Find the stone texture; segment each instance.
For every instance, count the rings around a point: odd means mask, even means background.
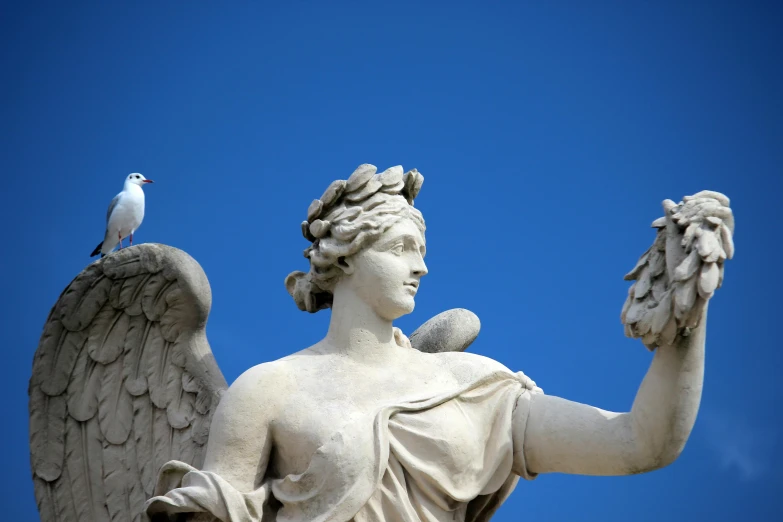
[[[330,327],[322,341],[295,354],[250,368],[228,388],[211,352],[204,330],[212,301],[208,282],[199,265],[182,251],[151,243],[121,250],[89,266],[64,291],[47,320],[35,358],[30,385],[31,456],[37,502],[43,520],[157,520],[308,521],[452,520],[477,522],[488,520],[521,479],[553,472],[593,475],[628,475],[656,469],[675,461],[687,441],[698,410],[702,386],[707,303],[722,282],[723,262],[733,256],[733,219],[726,196],[704,191],[675,204],[667,200],[655,241],[627,278],[634,281],[621,316],[628,332],[654,351],[652,363],[629,412],[616,413],[545,394],[531,379],[488,358],[464,352],[481,330],[478,318],[465,308],[445,311],[429,320],[407,338],[392,322],[414,310],[416,295],[427,272],[423,221],[412,205],[424,181],[420,173],[396,167],[377,174],[374,165],[361,165],[347,181],[332,182],[319,204],[312,206],[302,232],[312,244],[305,252],[312,272],[292,272],[285,284],[300,309],[312,312],[331,307]],[[267,469],[273,454],[275,470]]]

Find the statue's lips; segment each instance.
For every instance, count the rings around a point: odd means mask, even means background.
[[[417,292],[419,284],[418,282],[409,282],[402,285],[407,289],[412,290],[413,295]]]

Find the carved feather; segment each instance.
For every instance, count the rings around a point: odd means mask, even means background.
[[[37,387],[31,389],[30,404],[30,440],[32,459],[32,466],[36,475],[49,482],[56,480],[60,475],[62,471],[65,449],[65,424],[67,413],[65,396],[58,396],[50,397]]]
[[[129,437],[125,444],[127,472],[128,477],[127,480],[130,520],[142,522],[142,512],[145,501],[151,495],[147,495],[141,480],[142,477],[139,464],[140,459],[150,460],[143,456],[138,455],[136,449],[136,443],[134,437]]]
[[[79,521],[104,521],[109,520],[109,515],[106,507],[103,478],[102,447],[100,431],[98,427],[97,419],[91,419],[86,422],[81,422],[69,417],[66,429],[66,462],[72,490],[74,497],[74,503]]]
[[[184,319],[188,311],[185,302],[185,296],[181,289],[175,283],[166,292],[165,299],[167,307],[160,317],[161,332],[164,338],[170,342],[175,342],[184,328],[188,327],[187,320]]]
[[[143,370],[143,356],[149,333],[152,323],[148,322],[144,314],[130,318],[128,333],[126,335],[123,362],[123,377],[125,386],[129,393],[134,396],[138,396],[147,392],[148,388],[146,375]]]
[[[157,272],[157,270],[150,270],[145,266],[140,256],[134,256],[131,252],[127,251],[118,251],[109,259],[105,259],[103,265],[104,273],[113,280],[123,279],[135,276],[144,273]]]
[[[164,368],[164,372],[163,393],[165,396],[164,402],[166,406],[158,406],[167,409],[175,416],[179,409],[179,401],[182,390],[182,369],[169,361]],[[185,427],[190,421],[177,416],[177,420],[171,426],[181,427]],[[171,354],[173,345],[167,342],[167,351]],[[153,401],[157,406],[158,404]]]
[[[105,487],[107,507],[111,521],[131,521],[129,496],[130,489],[127,458],[124,445],[106,444],[103,449],[103,480]]]
[[[96,414],[98,405],[98,396],[104,367],[90,358],[86,349],[83,349],[78,358],[67,390],[68,400],[68,414],[78,421],[86,421],[90,419]]]
[[[93,360],[105,365],[115,361],[123,351],[130,317],[121,311],[115,310],[108,301],[97,315],[90,327],[86,345],[87,351]]]
[[[120,358],[104,368],[98,401],[99,405],[98,415],[101,431],[108,442],[115,445],[124,444],[130,434],[133,416],[132,397],[124,385],[122,376],[123,370],[123,362]]]
[[[140,274],[129,278],[118,280],[113,283],[110,294],[110,301],[112,306],[117,309],[121,309],[130,316],[136,316],[142,313],[140,295],[147,281],[151,276],[151,274]]]
[[[133,402],[134,413],[133,420],[133,437],[135,444],[135,449],[138,456],[138,462],[141,480],[147,497],[151,496],[156,478],[157,469],[154,469],[154,450],[153,425],[153,410],[154,406],[150,403],[148,395],[138,397],[134,397]]]
[[[181,342],[174,342],[171,347],[171,362],[180,368],[185,368],[187,362],[187,358],[188,348],[185,343]]]
[[[193,466],[197,468],[197,469],[201,469],[204,463],[205,456],[206,450],[206,445],[196,445],[194,452],[194,457]]]
[[[34,368],[34,376],[39,377],[41,389],[50,396],[59,395],[66,390],[76,361],[86,341],[86,335],[83,331],[71,332],[63,329],[59,320],[54,320],[50,322],[55,330],[59,331],[61,335],[57,340],[54,336],[46,340],[40,351],[40,358],[36,358],[36,365],[40,368]]]
[[[166,392],[167,367],[169,363],[169,350],[170,344],[164,340],[160,332],[160,328],[158,323],[153,323],[150,328],[142,357],[144,372],[147,378],[148,387],[148,391],[153,404],[160,408],[165,408],[168,403]]]
[[[188,427],[184,429],[173,429],[173,453],[172,458],[185,462],[195,462],[197,444],[193,441],[192,432],[192,427]]]
[[[145,285],[142,296],[142,308],[145,314],[150,321],[158,321],[165,310],[166,305],[165,294],[168,289],[174,282],[166,279],[160,272],[151,276]]]
[[[198,382],[194,377],[187,372],[183,372],[182,379],[182,387],[185,391],[193,393],[198,393],[200,389]]]
[[[162,245],[150,244],[146,244],[133,248],[123,249],[104,259],[104,272],[113,279],[128,278],[143,273],[156,273],[162,270],[166,258],[170,258],[174,249]]]
[[[169,395],[169,403],[167,409],[167,414],[170,425],[177,429],[183,429],[190,425],[193,419],[196,395],[185,391],[182,387],[182,377],[183,373],[181,369],[177,368],[178,372],[172,372],[168,382],[167,392]]]
[[[166,410],[155,407],[153,409],[152,425],[153,443],[154,451],[153,458],[155,475],[157,475],[162,466],[172,458],[173,429],[170,425],[168,421]]]
[[[76,508],[73,503],[73,495],[71,492],[71,482],[68,476],[68,469],[64,468],[61,476],[56,480],[52,482],[48,482],[38,477],[33,477],[33,482],[35,486],[35,496],[42,522],[56,521],[69,522],[78,520],[76,513]]]
[[[192,424],[192,436],[194,441],[199,445],[205,445],[208,439],[211,417],[204,415],[197,415]]]
[[[38,348],[33,360],[33,374],[31,383],[35,384],[39,384],[45,380],[50,375],[53,364],[51,360],[52,354],[56,353],[58,347],[67,331],[59,320],[51,315],[44,326],[43,332],[40,338]]]
[[[198,413],[203,415],[207,413],[211,407],[212,403],[212,394],[210,390],[203,386],[198,392],[196,398],[195,404],[195,408]]]
[[[46,481],[37,476],[32,477],[34,481],[36,501],[39,511],[40,517],[42,521],[50,521],[61,520],[54,514],[56,513],[55,509],[56,503],[54,496],[53,484]]]
[[[59,316],[64,326],[71,331],[80,331],[90,324],[95,316],[108,300],[108,295],[112,282],[102,274],[100,268],[94,263],[84,271],[69,287],[64,293],[59,302]]]

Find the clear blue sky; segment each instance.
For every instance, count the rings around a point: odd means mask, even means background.
[[[778,2],[568,2],[284,2],[29,2],[3,3],[0,19],[0,128],[3,314],[3,506],[8,520],[36,520],[28,453],[27,381],[42,325],[62,289],[92,260],[87,256],[102,238],[106,208],[129,172],[140,172],[157,182],[147,189],[147,216],[135,239],[183,248],[201,263],[212,285],[213,307],[207,331],[215,355],[229,383],[248,367],[304,348],[324,335],[330,314],[298,312],[282,282],[291,270],[305,269],[299,225],[309,204],[334,179],[347,177],[359,163],[420,169],[426,179],[417,203],[427,219],[429,275],[424,279],[415,312],[398,323],[408,333],[429,317],[448,308],[466,307],[478,314],[484,327],[472,349],[533,377],[546,392],[609,409],[627,411],[651,357],[639,342],[624,338],[618,316],[629,285],[621,279],[654,238],[649,223],[661,215],[660,201],[712,188],[730,196],[737,219],[737,257],[727,265],[725,284],[710,307],[705,388],[700,415],[683,456],[670,467],[650,474],[616,479],[553,475],[522,483],[496,516],[496,521],[620,521],[767,520],[780,509],[783,349],[775,332],[780,316],[781,202],[783,195],[783,13]]]

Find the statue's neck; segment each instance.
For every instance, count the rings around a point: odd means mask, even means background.
[[[394,356],[394,351],[399,349],[394,340],[392,322],[377,315],[374,310],[349,290],[342,291],[339,287],[335,292],[331,313],[331,318],[328,332],[322,343],[327,350],[343,354],[355,359],[368,362],[375,361],[379,362]]]

